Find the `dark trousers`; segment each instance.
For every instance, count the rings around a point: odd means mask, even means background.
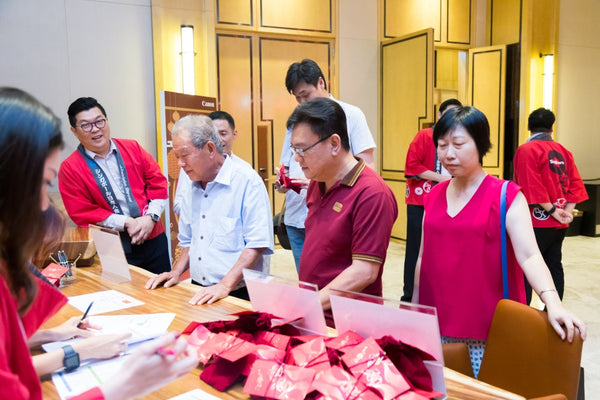
[[[130,236],[125,232],[121,232],[120,236],[126,258],[129,264],[137,266],[147,270],[153,273],[158,274],[171,271],[171,261],[169,255],[167,238],[165,232],[152,239],[150,239],[139,245],[132,245]]]
[[[538,247],[550,272],[560,298],[562,300],[564,292],[564,273],[562,263],[562,244],[566,234],[567,229],[547,228],[534,228],[534,231]],[[525,278],[525,283],[527,300],[527,304],[531,303],[532,289]]]
[[[231,296],[242,299],[248,301],[250,301],[249,294],[246,286],[241,287],[241,288],[234,290],[229,293],[229,296]],[[204,287],[206,287],[207,286],[203,285],[196,281],[192,279],[191,282],[192,284]]]
[[[401,298],[402,301],[410,302],[412,299],[415,275],[415,269],[418,257],[421,241],[422,227],[422,223],[424,212],[424,207],[417,205],[407,205],[407,226],[406,245],[404,267],[404,277],[403,294]]]

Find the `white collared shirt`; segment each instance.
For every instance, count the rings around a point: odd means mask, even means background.
[[[274,243],[271,211],[269,197],[263,181],[257,173],[248,165],[234,161],[230,156],[226,158],[214,180],[207,183],[205,190],[195,181],[191,186],[191,193],[181,199],[181,213],[179,223],[179,243],[182,248],[189,247],[190,273],[193,280],[207,286],[219,283],[237,261],[244,248],[266,248],[265,254],[253,269],[268,273],[270,256],[273,252]],[[244,286],[241,281],[234,289]]]

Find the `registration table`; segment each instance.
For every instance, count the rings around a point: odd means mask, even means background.
[[[185,283],[166,289],[161,287],[155,290],[144,290],[144,284],[152,274],[142,269],[135,267],[130,267],[132,279],[130,282],[118,284],[100,278],[100,267],[96,265],[85,268],[78,268],[75,282],[71,285],[60,289],[67,297],[113,289],[133,297],[146,304],[121,310],[108,314],[144,314],[169,312],[177,314],[169,328],[170,331],[181,331],[192,321],[202,322],[228,319],[232,313],[251,309],[250,303],[230,296],[212,305],[194,306],[187,303],[195,292],[194,285]],[[486,384],[446,368],[444,372],[449,399],[524,399],[524,398]],[[177,395],[199,388],[214,396],[224,399],[249,399],[248,395],[242,393],[242,384],[236,384],[226,392],[220,392],[199,379],[201,368],[196,368],[188,375],[144,397],[144,399],[168,399]],[[81,316],[81,312],[73,307],[66,305],[42,327],[50,327],[58,325],[73,316]],[[42,383],[44,399],[60,399],[50,378]]]

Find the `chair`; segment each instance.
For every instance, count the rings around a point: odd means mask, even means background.
[[[577,333],[572,343],[561,340],[548,321],[546,313],[510,300],[501,300],[497,305],[491,325],[478,379],[485,382],[529,398],[547,396],[560,393],[570,400],[576,400],[579,380],[581,355],[583,342]],[[553,396],[547,398],[560,398],[560,396]]]
[[[469,350],[466,343],[459,342],[455,343],[442,343],[442,349],[445,367],[452,369],[470,377],[474,377],[474,375],[470,359]]]

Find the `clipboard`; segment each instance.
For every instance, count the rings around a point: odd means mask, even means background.
[[[90,232],[94,241],[95,245],[100,261],[102,268],[102,272],[100,276],[102,278],[115,283],[122,283],[131,281],[131,277],[129,269],[129,265],[125,256],[120,237],[119,232],[108,228],[90,224]]]

